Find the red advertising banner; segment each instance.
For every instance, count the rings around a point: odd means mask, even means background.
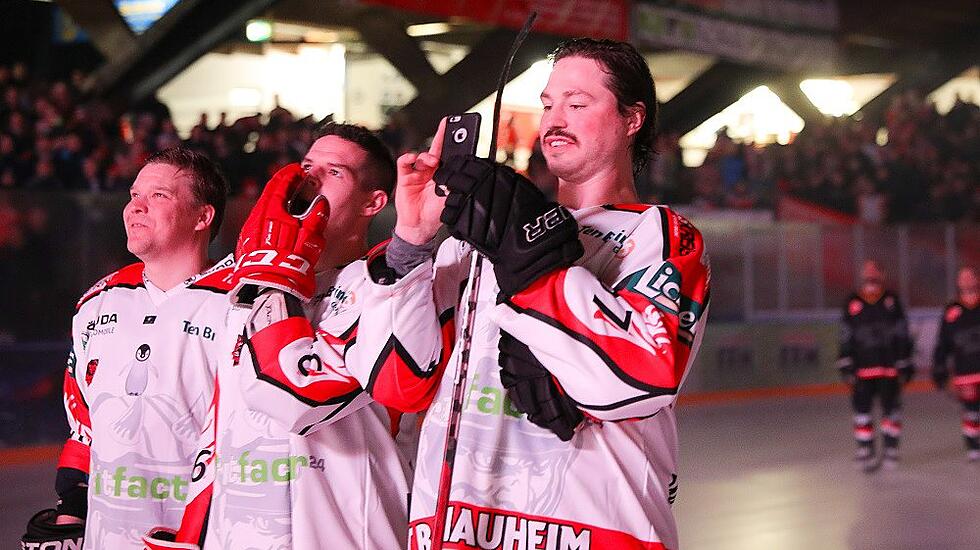
[[[531,10],[539,12],[534,31],[572,37],[582,36],[627,40],[629,36],[629,19],[630,5],[628,0],[361,0],[365,3],[383,5],[403,10],[445,17],[462,17],[489,24],[516,29],[520,29]]]

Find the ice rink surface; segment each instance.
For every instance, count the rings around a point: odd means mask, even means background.
[[[951,397],[931,392],[906,395],[902,462],[897,470],[865,474],[853,464],[848,399],[842,395],[744,400],[719,404],[680,405],[678,414],[682,444],[679,493],[675,505],[682,550],[980,550],[980,463],[967,464],[959,430],[959,407]],[[0,548],[14,548],[29,515],[52,500],[54,463],[45,461],[31,464],[6,465],[0,469],[0,505],[4,517],[0,525]]]

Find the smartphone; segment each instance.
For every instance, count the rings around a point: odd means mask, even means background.
[[[306,174],[301,183],[297,186],[287,204],[287,210],[291,216],[301,217],[307,214],[314,200],[319,194],[319,186],[316,179]]]
[[[475,155],[477,147],[481,120],[481,114],[473,112],[469,112],[458,115],[452,115],[448,117],[443,136],[443,145],[440,157],[440,162],[445,162],[453,156],[462,155]],[[439,185],[435,192],[440,196],[445,196],[449,191]]]

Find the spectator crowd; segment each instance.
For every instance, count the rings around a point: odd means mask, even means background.
[[[780,196],[790,196],[821,205],[871,224],[930,220],[980,222],[980,108],[960,101],[944,116],[914,91],[895,97],[879,125],[855,118],[829,118],[820,124],[811,124],[788,145],[757,146],[733,141],[722,130],[701,167],[684,168],[678,134],[662,134],[657,143],[658,154],[636,181],[643,201],[694,205],[701,208],[774,209]],[[103,100],[84,97],[80,91],[83,74],[75,72],[67,81],[46,82],[31,78],[25,65],[0,66],[0,187],[48,190],[126,191],[149,154],[178,143],[208,154],[223,167],[232,185],[232,193],[254,196],[271,174],[281,166],[300,159],[318,123],[310,117],[298,119],[279,106],[266,116],[254,115],[230,122],[224,114],[215,122],[202,115],[185,140],[180,137],[163,104],[128,109],[122,116]],[[396,116],[380,133],[396,153],[402,150],[407,129]],[[529,175],[546,188],[550,179],[539,155],[532,155]]]

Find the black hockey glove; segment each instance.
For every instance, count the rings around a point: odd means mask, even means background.
[[[840,364],[839,361],[838,372],[840,377],[842,381],[846,384],[850,385],[854,385],[857,379],[856,376],[855,369],[852,363]]]
[[[28,549],[37,548],[82,548],[84,535],[84,524],[55,525],[58,512],[54,509],[45,509],[35,514],[29,521],[26,528],[26,533],[21,537],[22,548]]]
[[[568,210],[554,202],[550,202],[534,184],[508,167],[470,155],[452,157],[435,172],[434,181],[450,189],[440,220],[446,224],[452,236],[469,243],[493,263],[499,287],[505,295],[513,295],[527,287],[540,276],[557,269],[571,266],[584,252],[578,237],[578,226]]]
[[[945,389],[949,379],[949,375],[947,370],[943,369],[933,369],[931,375],[931,377],[936,389],[941,391]]]
[[[905,385],[912,381],[915,377],[916,369],[915,365],[911,363],[908,363],[903,365],[898,368],[899,378],[900,382]]]
[[[563,441],[569,441],[574,434],[574,429],[582,423],[584,416],[571,399],[562,392],[550,374],[533,355],[529,348],[507,333],[501,331],[499,350],[500,377],[510,399],[516,408],[527,415],[529,421],[554,433]]]

